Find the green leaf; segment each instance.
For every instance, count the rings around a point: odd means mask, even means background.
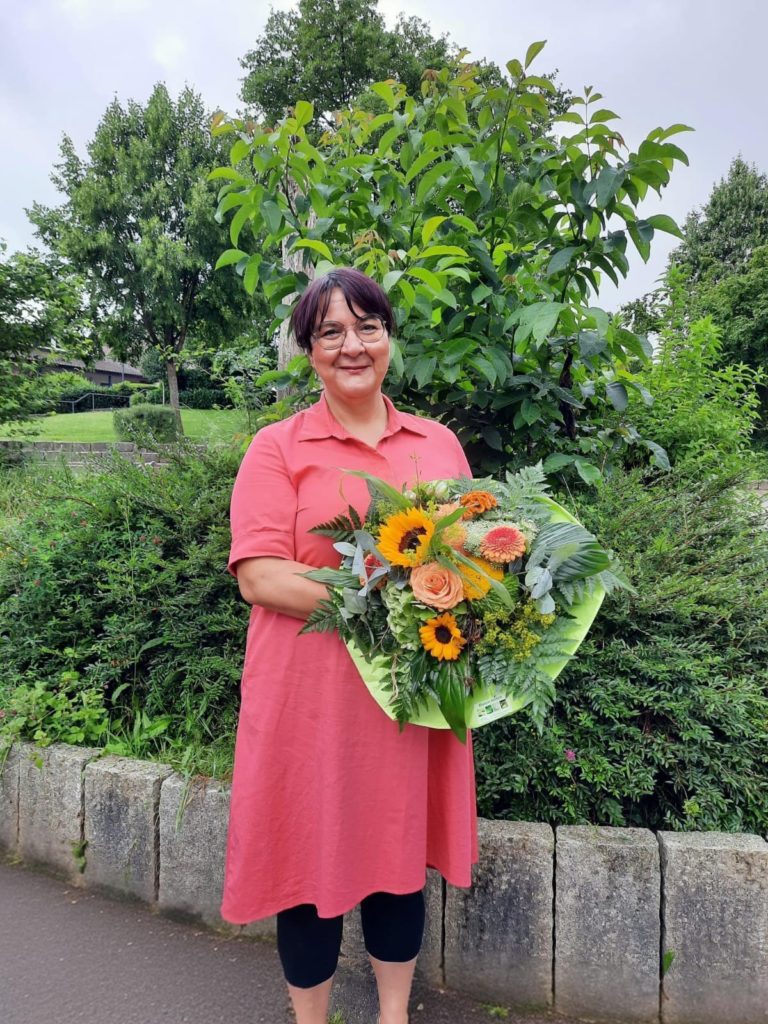
[[[390,355],[391,363],[395,370],[398,376],[402,377],[404,374],[404,364],[402,351],[396,339],[394,338],[390,338]]]
[[[545,459],[543,463],[543,470],[547,475],[558,471],[568,465],[574,463],[574,456],[559,454],[552,454]]]
[[[314,114],[314,108],[312,103],[300,99],[296,104],[295,109],[295,118],[299,127],[304,127],[312,121]]]
[[[328,261],[333,262],[333,255],[327,244],[319,240],[315,239],[304,238],[296,241],[291,248],[292,251],[298,249],[310,249],[319,253]]]
[[[418,203],[423,203],[430,192],[434,189],[441,177],[445,175],[452,175],[455,171],[455,166],[451,160],[443,160],[424,173],[419,182],[416,191],[416,198]]]
[[[618,191],[624,179],[625,173],[624,169],[605,166],[600,172],[597,178],[597,182],[596,197],[599,208],[605,209],[608,204]]]
[[[665,449],[656,443],[647,439],[643,439],[641,443],[652,452],[652,463],[656,465],[660,468],[666,471],[670,471],[671,467],[668,455]]]
[[[423,259],[439,256],[460,256],[468,258],[470,257],[464,248],[454,245],[433,245],[421,251],[416,258]]]
[[[611,403],[617,411],[622,412],[626,409],[628,402],[628,394],[624,384],[617,381],[612,381],[607,384],[606,389],[606,394]]]
[[[656,229],[672,234],[681,239],[684,237],[681,230],[674,220],[669,215],[659,214],[647,217],[647,224]]]
[[[421,355],[410,368],[410,372],[419,387],[423,388],[432,378],[438,362],[434,356]]]
[[[251,183],[242,174],[231,167],[217,167],[207,175],[206,180],[211,181],[213,180],[224,179],[230,180],[246,186]]]
[[[395,141],[402,133],[400,127],[394,126],[385,133],[382,137],[377,148],[377,156],[381,158],[386,156],[392,145]]]
[[[596,484],[602,477],[600,469],[592,464],[581,458],[575,458],[575,463],[578,474],[585,483],[590,484]]]
[[[243,282],[245,290],[248,294],[252,295],[255,290],[258,280],[259,270],[262,260],[260,255],[254,254],[249,259],[245,269]]]
[[[426,246],[439,226],[441,224],[449,218],[443,215],[441,216],[435,216],[428,219],[423,226],[421,236],[422,240],[422,244]]]
[[[270,232],[275,235],[279,230],[283,220],[283,212],[276,202],[272,200],[266,200],[260,205],[260,210],[264,217]]]
[[[574,253],[576,252],[578,247],[574,246],[567,246],[556,252],[551,259],[547,267],[546,273],[548,277],[552,276],[568,266]]]
[[[540,51],[543,49],[546,44],[546,40],[541,40],[530,44],[527,50],[524,65],[526,70]]]
[[[249,205],[243,205],[235,214],[230,225],[230,239],[233,246],[237,246],[240,233],[243,227],[253,214],[253,208]]]
[[[537,342],[541,342],[553,332],[561,312],[566,308],[563,303],[555,302],[536,302],[524,308],[519,317],[519,322],[521,333],[521,339],[532,335]]]
[[[423,267],[410,267],[405,273],[422,281],[427,285],[432,292],[436,294],[441,290],[443,286],[437,275],[433,272]]]
[[[250,144],[242,139],[238,139],[233,145],[230,150],[230,163],[234,166],[244,159],[250,151]]]
[[[522,78],[524,74],[523,68],[519,60],[513,59],[506,63],[506,68],[512,78]]]
[[[608,109],[600,109],[591,114],[590,119],[590,123],[600,123],[615,119],[619,119],[619,115]]]
[[[399,280],[403,276],[403,271],[399,270],[393,270],[384,275],[382,282],[383,290],[388,293],[391,289]]]
[[[435,670],[433,684],[439,706],[442,714],[452,731],[462,743],[466,743],[466,692],[462,673],[460,665],[464,659],[459,657],[459,665],[451,661],[445,661],[438,663],[439,667]]]
[[[248,254],[240,249],[233,248],[224,251],[220,256],[217,261],[214,269],[217,270],[223,267],[240,262],[240,260],[248,258]]]
[[[391,112],[397,104],[397,100],[392,86],[385,82],[378,82],[371,85],[371,91],[380,97],[386,104]]]
[[[364,471],[356,470],[346,470],[345,472],[353,476],[359,477],[365,480],[374,491],[389,501],[397,508],[403,510],[410,508],[413,503],[398,490],[390,485],[385,481]]]
[[[406,186],[423,171],[426,167],[440,156],[439,151],[432,151],[421,154],[410,166],[404,179]]]

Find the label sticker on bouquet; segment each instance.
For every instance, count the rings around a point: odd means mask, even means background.
[[[499,695],[497,697],[483,701],[475,705],[474,710],[475,716],[479,722],[483,722],[488,721],[497,716],[506,714],[511,706],[509,698],[505,695]]]

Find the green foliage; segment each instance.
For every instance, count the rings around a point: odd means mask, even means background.
[[[0,761],[3,752],[15,739],[30,739],[42,747],[58,742],[80,745],[101,745],[104,741],[108,726],[107,710],[104,704],[104,693],[100,688],[84,685],[78,671],[60,671],[58,684],[53,687],[42,680],[20,685],[10,692],[7,702],[3,702],[3,714],[0,720]]]
[[[70,137],[64,136],[61,146],[61,160],[52,179],[65,198],[62,207],[48,208],[36,203],[29,213],[39,235],[68,267],[82,275],[99,342],[107,345],[119,360],[138,361],[150,346],[157,351],[171,382],[182,362],[182,354],[239,334],[258,307],[233,278],[211,273],[226,234],[214,215],[215,189],[205,180],[209,169],[224,157],[221,141],[210,136],[210,119],[199,96],[186,87],[175,103],[163,85],[158,83],[145,106],[131,100],[125,109],[115,98],[108,107],[88,145],[88,158],[79,158]]]
[[[508,62],[509,79],[496,86],[482,82],[476,68],[460,64],[458,74],[447,68],[425,77],[417,97],[395,82],[379,82],[313,147],[305,123],[314,111],[298,107],[274,129],[252,135],[243,121],[220,122],[214,132],[233,136],[229,165],[214,169],[210,179],[220,181],[219,216],[230,216],[230,248],[219,257],[217,268],[235,265],[248,291],[262,290],[275,310],[275,327],[290,313],[289,295],[305,290],[308,275],[288,270],[264,253],[283,241],[324,273],[333,265],[356,265],[382,283],[394,306],[397,326],[389,391],[407,405],[443,420],[456,430],[475,468],[487,472],[555,456],[545,469],[565,469],[592,484],[612,468],[617,448],[647,443],[624,425],[629,393],[639,385],[629,362],[648,361],[650,345],[592,303],[603,273],[614,280],[628,271],[627,241],[647,260],[655,231],[678,231],[669,216],[637,217],[636,207],[651,188],[660,194],[675,163],[687,158],[670,140],[684,125],[656,129],[631,153],[610,123],[617,116],[599,105],[600,95],[588,88],[557,118],[575,131],[553,140],[543,130],[554,115],[555,88],[549,79],[529,74],[527,66],[542,46],[534,43],[525,64]],[[600,430],[607,410],[622,413],[619,425]],[[372,96],[387,108],[378,115],[368,109]]]
[[[150,443],[166,443],[175,440],[177,436],[176,421],[173,410],[166,406],[159,406],[151,404],[135,404],[126,409],[115,410],[113,417],[115,432],[119,439],[125,441],[134,441],[139,444]]]
[[[541,736],[525,716],[512,716],[474,732],[479,812],[482,816],[565,824],[598,824],[654,828],[764,832],[768,826],[768,693],[765,667],[768,662],[768,522],[755,497],[742,491],[739,473],[720,473],[714,465],[692,459],[672,473],[648,479],[644,471],[616,472],[606,487],[582,494],[574,511],[585,525],[621,554],[637,593],[622,591],[607,597],[586,641],[558,679],[556,700]]]
[[[163,392],[159,387],[153,386],[140,393],[132,395],[129,401],[129,406],[134,406],[140,404],[163,404]]]
[[[650,407],[634,399],[633,418],[636,428],[663,446],[673,464],[695,456],[707,457],[714,465],[725,469],[754,464],[751,437],[759,415],[758,387],[765,387],[765,371],[744,365],[725,363],[722,352],[722,331],[709,316],[689,323],[686,310],[689,302],[687,273],[673,266],[667,273],[660,306],[661,325],[653,364],[639,373],[639,381],[655,399]]]
[[[701,210],[693,210],[686,219],[683,231],[683,243],[671,254],[670,263],[688,270],[694,287],[701,282],[713,283],[735,273],[744,273],[755,249],[768,244],[768,177],[738,157],[732,161],[727,177],[714,186],[709,198]]]
[[[262,34],[240,62],[246,74],[241,89],[241,100],[256,107],[258,114],[274,125],[300,97],[311,101],[314,108],[307,117],[307,104],[296,106],[297,114],[304,123],[333,125],[335,112],[346,107],[371,83],[380,79],[395,78],[405,83],[410,91],[417,91],[424,69],[443,66],[452,50],[445,36],[434,39],[427,23],[416,17],[399,16],[393,31],[387,30],[375,0],[299,0],[298,10],[270,11]]]
[[[765,369],[768,365],[768,243],[756,249],[744,263],[742,270],[733,272],[711,284],[706,279],[689,297],[691,315],[710,315],[722,332],[720,362],[745,364],[763,377],[757,388],[761,402],[759,430],[768,437],[768,384],[765,379]]]
[[[227,446],[200,453],[181,444],[171,450],[171,465],[160,471],[134,465],[115,453],[106,472],[73,475],[70,470],[36,466],[4,472],[0,481],[0,634],[4,639],[0,707],[7,712],[0,725],[4,730],[15,717],[25,724],[16,734],[30,740],[39,726],[52,738],[63,738],[67,729],[86,729],[86,742],[95,742],[103,706],[110,724],[99,740],[114,751],[140,757],[168,757],[201,770],[218,764],[219,772],[231,765],[248,610],[225,568],[230,540],[227,516],[231,486],[243,451]],[[36,721],[27,712],[35,703]]]
[[[65,269],[55,257],[30,250],[6,256],[7,244],[0,239],[0,424],[28,420],[39,408],[40,391],[36,366],[30,357],[33,350],[50,346],[53,340],[80,353],[86,346],[81,335],[88,329],[88,319],[81,307],[82,280]]]

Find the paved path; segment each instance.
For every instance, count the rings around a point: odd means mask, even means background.
[[[117,901],[17,865],[0,863],[0,1021],[4,1024],[291,1024],[295,1022],[274,944],[240,937],[228,938],[206,929],[164,918],[142,903]],[[415,982],[411,1002],[411,1024],[491,1024],[499,1019],[477,1002]],[[365,971],[339,967],[334,984],[331,1010],[340,1009],[346,1024],[374,1024],[376,1016],[375,983],[368,964]],[[576,1024],[554,1014],[519,1016],[510,1012],[506,1024]]]

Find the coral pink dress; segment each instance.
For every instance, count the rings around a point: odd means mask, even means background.
[[[345,914],[371,892],[411,893],[426,885],[426,866],[435,867],[452,886],[469,887],[478,852],[475,781],[471,731],[464,746],[452,732],[407,724],[402,732],[372,698],[336,632],[298,635],[301,620],[253,605],[248,628],[234,766],[221,915],[226,921],[243,925],[302,903],[314,903],[321,918]],[[234,576],[239,559],[257,556],[283,557],[319,567],[340,564],[331,539],[307,531],[353,506],[364,516],[370,499],[363,479],[343,475],[346,469],[363,469],[399,487],[423,480],[472,475],[457,437],[437,421],[400,413],[387,398],[388,426],[375,448],[349,435],[333,416],[324,397],[311,408],[259,431],[245,454],[234,485],[231,502],[232,543],[228,568]]]

